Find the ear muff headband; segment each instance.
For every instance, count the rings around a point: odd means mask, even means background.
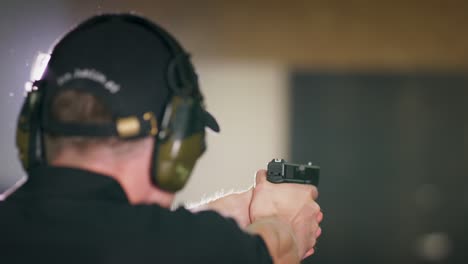
[[[175,40],[164,30],[156,25],[152,24],[141,18],[132,16],[127,18],[132,22],[139,24],[152,31],[164,40],[172,55],[167,71],[167,80],[173,94],[172,98],[167,104],[153,150],[153,159],[151,171],[153,183],[164,190],[171,192],[175,192],[183,188],[187,182],[196,163],[199,158],[204,152],[206,148],[203,112],[204,110],[202,101],[203,99],[199,90],[197,77],[192,64],[189,59],[189,56]]]

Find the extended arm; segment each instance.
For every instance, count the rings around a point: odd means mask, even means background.
[[[248,190],[243,192],[234,193],[230,193],[220,197],[211,199],[203,202],[196,205],[188,206],[189,210],[193,212],[197,212],[207,210],[211,210],[215,211],[225,217],[229,217],[234,219],[241,228],[245,228],[251,223],[250,221],[249,208],[253,193],[252,188]]]

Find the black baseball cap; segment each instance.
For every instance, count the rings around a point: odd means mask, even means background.
[[[50,119],[47,109],[58,92],[69,89],[74,89],[88,92],[99,98],[110,109],[114,120],[124,119],[131,116],[140,118],[142,128],[140,133],[132,137],[146,136],[151,128],[151,124],[143,121],[143,116],[148,113],[154,114],[159,126],[167,105],[174,94],[168,75],[170,65],[176,56],[188,56],[177,41],[172,36],[157,25],[142,17],[131,14],[106,14],[93,17],[80,24],[64,36],[54,47],[51,53],[51,57],[43,77],[40,82],[44,82],[45,91],[43,105],[43,123],[44,130],[58,134],[72,136],[119,136],[117,124],[103,125],[65,123]],[[201,115],[206,126],[217,133],[220,129],[216,119],[203,108]],[[191,71],[191,81],[194,88],[192,96],[202,98],[197,79],[193,66],[187,57],[186,61],[190,64],[187,68]]]

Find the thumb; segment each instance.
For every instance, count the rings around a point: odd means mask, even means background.
[[[263,169],[262,170],[258,170],[256,173],[256,176],[255,181],[256,185],[260,184],[266,181],[267,181],[267,171]]]

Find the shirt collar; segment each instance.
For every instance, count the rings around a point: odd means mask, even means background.
[[[28,179],[24,185],[18,190],[15,196],[20,197],[33,195],[39,198],[62,198],[88,200],[102,200],[118,202],[129,203],[128,199],[123,189],[116,180],[109,176],[93,172],[75,168],[44,166],[40,166],[31,170],[28,174]]]

